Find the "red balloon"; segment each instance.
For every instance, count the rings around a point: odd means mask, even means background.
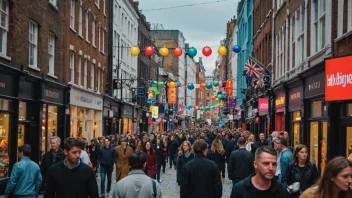
[[[202,51],[202,52],[204,56],[210,56],[212,53],[212,49],[209,47],[204,47]]]
[[[152,56],[154,53],[154,48],[150,46],[146,46],[148,47],[145,47],[144,52],[147,56]]]
[[[216,99],[216,96],[212,96],[211,99],[214,100]]]
[[[183,52],[182,48],[175,48],[174,51],[174,55],[177,56],[181,56]]]

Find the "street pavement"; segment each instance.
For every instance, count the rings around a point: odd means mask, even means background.
[[[171,169],[167,166],[165,174],[161,174],[161,182],[160,186],[162,193],[162,197],[165,198],[172,198],[179,197],[180,195],[180,188],[177,183],[176,180],[176,174],[177,170]],[[228,180],[228,178],[225,179],[225,183],[223,186],[223,198],[229,198],[231,193],[232,187],[232,181]],[[114,171],[112,175],[112,183],[110,195],[109,197],[112,197],[112,192],[116,184],[116,176],[115,171]],[[97,178],[98,187],[100,193],[100,183],[101,185],[100,174]],[[107,179],[106,177],[106,182],[105,187],[107,184]],[[38,196],[41,198],[44,196]],[[114,170],[117,170],[115,168],[114,166]],[[227,175],[227,170],[226,172],[226,177]]]

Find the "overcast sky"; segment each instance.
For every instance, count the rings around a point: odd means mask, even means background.
[[[169,29],[172,30],[178,30],[182,32],[188,44],[197,48],[197,55],[194,60],[198,61],[199,56],[203,57],[203,61],[206,71],[206,75],[211,75],[213,70],[215,67],[215,61],[217,57],[217,49],[220,44],[220,40],[224,39],[226,35],[226,25],[236,14],[237,5],[240,0],[228,0],[215,3],[211,3],[204,5],[199,5],[180,8],[151,11],[147,11],[148,9],[163,8],[186,5],[216,1],[214,0],[139,0],[139,8],[146,17],[147,21],[151,23],[157,23],[162,24],[165,30]],[[211,56],[207,57],[204,57],[201,51],[204,46],[210,46],[213,52]]]

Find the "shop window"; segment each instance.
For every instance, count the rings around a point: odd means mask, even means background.
[[[309,155],[310,153],[310,158],[311,162],[317,165],[318,167],[318,146],[319,140],[318,142],[319,135],[318,137],[319,131],[319,127],[318,122],[311,122],[310,125],[310,150]]]
[[[57,136],[57,107],[55,106],[48,106],[48,142],[47,140],[48,147],[46,148],[50,148],[50,141],[51,137],[56,136]]]
[[[8,144],[9,136],[8,138],[9,132],[9,122],[10,118],[9,114],[4,113],[0,113],[0,178],[3,178],[8,176],[9,161],[8,150]]]
[[[345,116],[352,116],[352,103],[348,104],[347,105],[347,115]]]
[[[19,102],[19,119],[20,121],[25,120],[26,120],[26,102]]]
[[[42,127],[41,140],[41,153],[43,156],[46,151],[46,140],[47,142],[46,135],[46,125],[47,127],[46,123],[47,117],[46,111],[47,105],[45,104],[43,105],[42,114],[42,125],[41,129]]]
[[[294,148],[299,144],[300,144],[300,122],[294,122],[293,125],[293,140],[294,140],[293,144]]]
[[[310,114],[311,117],[321,117],[323,115],[322,112],[322,101],[315,101],[311,103]]]
[[[0,110],[8,111],[11,110],[11,101],[9,100],[4,99],[0,99]]]
[[[351,156],[352,158],[352,127],[347,127],[346,130],[346,157],[347,157]]]
[[[322,140],[320,141],[321,145],[320,144],[321,148],[321,165],[320,163],[321,169],[321,174],[323,174],[325,167],[327,163],[327,132],[328,131],[327,122],[323,122],[321,123],[322,131]]]
[[[293,112],[293,121],[300,121],[301,119],[301,112],[299,111],[295,111],[297,112]]]
[[[57,136],[57,106],[54,106],[45,104],[43,105],[42,114],[42,126],[41,145],[41,149],[42,155],[46,152],[50,150],[50,141],[53,136]]]

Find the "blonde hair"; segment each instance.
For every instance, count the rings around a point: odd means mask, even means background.
[[[220,140],[214,140],[211,147],[212,152],[214,152],[215,154],[216,151],[222,155],[224,155],[225,151],[222,143]]]
[[[193,149],[191,143],[188,141],[184,141],[180,146],[178,150],[178,155],[181,156],[182,156],[183,152],[184,154],[183,146],[185,143],[189,146],[189,150],[192,154],[193,153]]]
[[[248,141],[251,142],[253,141],[254,143],[255,139],[255,136],[254,135],[250,135],[248,138]]]

